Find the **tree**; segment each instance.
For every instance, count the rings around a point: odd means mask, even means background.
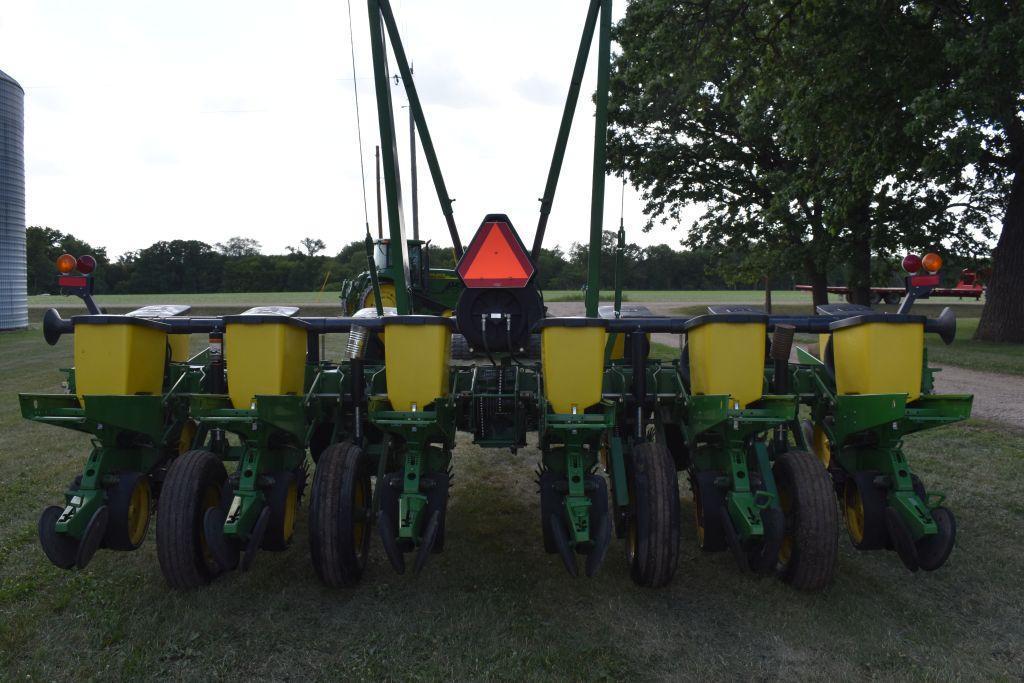
[[[193,240],[173,240],[157,242],[142,250],[124,255],[120,261],[129,272],[124,287],[126,291],[136,293],[199,293],[220,291],[224,257],[218,253],[208,244]]]
[[[216,243],[214,247],[216,251],[225,256],[230,257],[255,256],[261,254],[261,244],[256,239],[235,236],[230,238],[224,243]]]
[[[614,64],[610,119],[614,127],[609,152],[610,165],[642,190],[650,220],[647,231],[656,223],[677,228],[684,209],[693,204],[704,205],[704,212],[691,227],[687,241],[691,247],[730,251],[751,241],[779,244],[780,259],[803,265],[815,289],[815,302],[826,298],[826,273],[835,236],[825,223],[825,197],[815,192],[815,177],[821,173],[814,160],[789,152],[779,134],[778,105],[768,94],[755,98],[763,49],[756,39],[758,29],[737,30],[737,21],[752,22],[743,12],[742,3],[723,0],[682,5],[666,0],[641,0],[630,5],[615,34],[622,49]]]
[[[107,289],[106,285],[113,274],[109,268],[110,264],[105,248],[93,246],[71,235],[49,227],[29,226],[26,231],[27,286],[29,294],[57,293],[59,289],[57,283],[56,259],[63,253],[69,253],[77,257],[88,254],[93,256],[97,262],[97,269],[94,277],[101,292]]]
[[[286,247],[289,253],[304,253],[311,257],[326,249],[326,244],[321,240],[307,237],[300,240],[299,246],[294,248],[290,246]]]
[[[867,303],[872,253],[889,253],[904,242],[970,240],[975,226],[952,212],[963,185],[962,166],[925,167],[930,151],[928,135],[914,125],[909,102],[933,84],[942,67],[934,65],[935,39],[914,14],[893,3],[848,3],[837,0],[709,0],[695,4],[666,0],[636,0],[615,32],[623,53],[615,60],[612,89],[610,164],[642,190],[651,222],[677,227],[684,208],[700,204],[705,210],[691,228],[686,242],[693,247],[749,255],[758,259],[740,270],[763,269],[767,263],[780,272],[801,266],[814,287],[814,303],[826,302],[829,268],[847,262],[856,300]]]
[[[986,299],[975,339],[1024,343],[1024,219],[1024,40],[1024,10],[1016,0],[921,0],[913,5],[942,44],[937,55],[948,77],[916,105],[922,120],[936,130],[935,143],[941,156],[968,165],[978,181],[973,193],[977,204],[993,193],[998,197],[997,214],[1002,214],[1002,228],[994,252]]]

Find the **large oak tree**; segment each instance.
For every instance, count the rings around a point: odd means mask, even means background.
[[[801,264],[814,288],[815,304],[825,301],[828,270],[847,266],[856,301],[868,303],[872,254],[888,256],[902,246],[967,245],[984,232],[984,210],[965,195],[971,177],[956,160],[933,154],[934,127],[921,124],[913,106],[919,97],[943,77],[940,39],[914,8],[886,2],[848,3],[835,0],[635,0],[615,32],[622,52],[616,59],[613,78],[611,166],[642,189],[652,224],[678,225],[684,208],[698,204],[704,211],[687,236],[690,245],[742,251],[785,268]]]

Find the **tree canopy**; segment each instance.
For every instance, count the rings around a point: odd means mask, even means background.
[[[610,165],[642,190],[651,226],[681,227],[684,210],[697,205],[702,211],[685,238],[690,246],[733,254],[744,277],[801,268],[815,288],[815,302],[823,302],[830,272],[843,269],[858,301],[866,303],[875,260],[888,261],[900,249],[935,249],[964,256],[984,253],[993,209],[991,190],[961,156],[938,153],[938,142],[949,129],[946,119],[922,112],[928,99],[948,77],[943,37],[934,30],[933,19],[913,4],[842,2],[838,0],[708,0],[696,4],[667,0],[635,0],[615,32],[622,52],[615,59],[612,82]]]

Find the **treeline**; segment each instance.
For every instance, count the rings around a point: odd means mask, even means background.
[[[341,282],[366,270],[367,262],[363,240],[353,241],[334,256],[323,255],[326,246],[319,239],[307,238],[286,254],[264,255],[257,241],[238,237],[212,245],[196,240],[159,241],[144,249],[126,253],[112,261],[105,247],[93,245],[55,229],[32,226],[27,232],[29,294],[58,293],[55,259],[64,252],[77,256],[89,253],[97,259],[96,288],[98,293],[124,294],[246,292],[339,290]],[[670,290],[763,289],[765,278],[742,267],[743,256],[707,249],[680,251],[663,244],[644,248],[628,243],[623,254],[623,285],[625,289]],[[538,283],[544,290],[574,290],[582,288],[587,276],[587,246],[575,243],[565,252],[558,248],[543,250],[538,265]],[[614,287],[615,234],[605,232],[602,253],[602,289]],[[766,268],[773,289],[789,289],[803,281],[799,269]],[[875,284],[897,284],[898,262],[878,259],[872,277]],[[431,268],[455,268],[454,254],[450,248],[431,245],[429,259]],[[953,284],[962,264],[954,258],[943,274],[948,284]],[[832,284],[841,284],[847,275],[839,271],[829,278]]]

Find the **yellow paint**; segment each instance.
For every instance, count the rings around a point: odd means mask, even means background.
[[[178,442],[178,450],[179,454],[183,454],[191,449],[193,441],[198,429],[197,423],[194,420],[190,419],[184,423]]]
[[[303,392],[306,348],[306,330],[286,323],[227,323],[224,341],[229,393],[233,408],[246,409],[251,408],[255,395],[274,395],[297,394]]]
[[[687,334],[687,341],[692,393],[698,395],[728,395],[743,408],[760,399],[763,393],[766,334],[766,324],[762,322],[709,322],[690,329]]]
[[[862,498],[853,478],[847,480],[844,487],[843,506],[844,517],[847,528],[854,543],[860,543],[864,540],[865,526],[865,512]]]
[[[404,324],[396,322],[385,326],[385,356],[386,380],[388,396],[394,410],[405,412],[424,409],[438,399],[446,395],[448,391],[449,365],[451,349],[451,328],[446,324]]]
[[[138,481],[131,495],[127,514],[129,542],[134,546],[141,545],[149,525],[152,506],[152,495],[148,478],[142,477]]]
[[[547,326],[542,329],[542,365],[545,394],[555,413],[561,414],[581,413],[601,400],[606,332],[603,327],[573,327]]]
[[[812,449],[814,453],[826,468],[829,467],[831,460],[831,447],[826,434],[820,426],[816,425],[813,427],[812,442]]]
[[[908,394],[908,402],[916,401],[920,397],[923,356],[923,323],[901,323],[874,322],[833,330],[833,347],[837,388],[839,395],[862,394]]]
[[[706,530],[704,522],[703,506],[699,491],[699,487],[694,484],[693,489],[694,508],[695,524],[697,532],[698,547],[704,549],[706,538]]]
[[[166,354],[167,334],[162,330],[135,324],[75,324],[74,352],[76,392],[80,399],[87,395],[109,395],[160,394],[162,390]]]
[[[394,285],[390,283],[380,283],[379,287],[381,295],[382,307],[396,307],[396,294]],[[374,308],[376,305],[376,298],[372,286],[364,296],[361,308]]]
[[[294,480],[290,483],[286,498],[283,525],[283,534],[285,543],[289,543],[294,535],[296,513],[298,506],[298,490],[296,482]]]
[[[617,333],[613,335],[611,333],[607,336],[614,336],[610,358],[610,360],[622,360],[624,357],[626,334],[622,333]],[[646,337],[648,342],[650,343],[651,335],[647,333]]]
[[[821,361],[825,362],[826,347],[830,337],[830,333],[826,333],[822,334],[818,334],[818,356]]]
[[[188,360],[189,356],[189,342],[190,338],[188,334],[169,334],[167,338],[171,353],[171,361],[176,362],[184,362]]]

